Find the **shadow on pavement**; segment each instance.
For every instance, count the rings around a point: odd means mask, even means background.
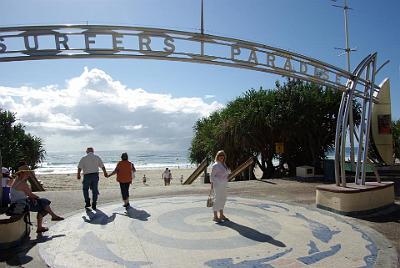
[[[82,252],[97,259],[106,261],[119,267],[126,267],[139,268],[143,266],[148,267],[153,263],[147,261],[143,261],[127,260],[123,258],[118,255],[111,249],[113,242],[101,239],[95,232],[91,231],[84,234],[81,238],[79,242],[78,249],[77,251]],[[102,267],[96,264],[91,266],[83,266],[86,267]]]
[[[276,240],[270,236],[266,234],[260,232],[247,226],[241,225],[232,221],[226,221],[224,222],[218,223],[219,225],[227,227],[232,229],[236,231],[241,235],[245,237],[254,241],[260,242],[264,242],[269,243],[278,247],[286,247],[286,246],[283,242]]]
[[[256,179],[256,181],[262,182],[275,185],[278,184],[270,181],[260,179]]]
[[[36,239],[31,240],[28,236],[24,241],[22,241],[21,245],[0,251],[0,262],[4,262],[8,265],[13,266],[22,266],[27,264],[33,260],[33,257],[29,255],[30,250],[38,244],[46,242],[59,237],[64,237],[64,234],[48,236],[42,234],[38,234]]]
[[[129,217],[129,218],[136,219],[143,221],[148,221],[148,218],[151,216],[147,211],[143,210],[139,210],[132,207],[128,207],[126,212],[125,214],[117,213],[117,214]]]
[[[43,243],[54,239],[57,238],[61,237],[65,237],[67,235],[63,234],[49,236],[41,234],[38,234],[36,239],[35,240],[31,240],[31,242],[33,242],[37,244],[39,243]]]
[[[391,222],[400,223],[400,205],[398,204],[394,204],[394,205],[378,214],[370,216],[362,217],[363,220],[380,223]]]
[[[96,209],[95,211],[96,213],[89,209],[86,209],[86,212],[87,216],[82,216],[82,218],[86,223],[102,225],[106,225],[114,221],[116,216],[116,213],[114,213],[110,216],[109,216],[99,209]]]

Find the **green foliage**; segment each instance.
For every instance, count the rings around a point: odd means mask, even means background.
[[[196,123],[194,127],[195,134],[191,143],[189,159],[193,162],[200,163],[203,159],[208,158],[209,161],[213,158],[212,154],[217,146],[217,130],[216,126],[220,124],[221,120],[221,116],[220,111],[216,111],[206,118],[199,119]]]
[[[24,127],[22,124],[16,122],[15,114],[0,109],[0,148],[2,156],[3,166],[10,167],[15,171],[19,161],[24,161],[33,168],[36,168],[38,163],[39,163],[44,159],[45,153],[41,139],[25,132]]]
[[[259,90],[250,90],[227,105],[227,106],[222,112],[225,116],[225,124],[220,131],[225,135],[221,135],[221,141],[225,146],[225,150],[228,156],[227,163],[230,167],[235,168],[252,156],[260,156],[262,164],[261,165],[265,174],[272,174],[272,161],[274,153],[273,129],[269,125],[270,120],[269,115],[274,106],[273,91]]]
[[[281,163],[287,163],[290,171],[293,175],[296,166],[305,165],[309,165],[313,166],[317,169],[321,167],[321,162],[324,158],[327,152],[332,149],[334,145],[336,125],[336,119],[340,104],[342,93],[332,89],[326,88],[310,83],[305,83],[298,80],[290,80],[283,86],[277,84],[276,97],[275,102],[277,105],[273,112],[274,121],[272,126],[277,129],[277,133],[284,144],[285,148],[285,153],[279,156]],[[359,110],[355,109],[355,115],[359,116]]]
[[[195,133],[190,150],[190,160],[198,163],[206,157],[212,158],[216,151],[223,149],[227,152],[227,163],[230,168],[234,169],[249,157],[254,156],[261,160],[259,164],[263,172],[263,177],[271,177],[276,170],[272,163],[272,159],[280,159],[278,170],[282,169],[285,162],[289,167],[289,172],[293,174],[296,166],[308,164],[317,168],[321,166],[321,162],[324,158],[327,151],[332,149],[334,145],[337,111],[338,113],[342,93],[331,89],[296,80],[289,80],[283,85],[276,83],[276,90],[250,90],[231,102],[223,109],[214,113],[209,117],[198,120],[194,128]],[[276,142],[284,142],[285,153],[279,155],[274,151]],[[356,103],[354,107],[355,123],[360,122],[360,106]]]
[[[392,132],[394,143],[394,150],[395,158],[400,159],[400,120],[398,120],[392,122]]]

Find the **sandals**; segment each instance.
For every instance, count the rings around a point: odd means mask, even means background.
[[[213,221],[217,223],[221,223],[223,221],[220,219],[215,217],[214,216]]]
[[[228,218],[224,216],[223,216],[219,218],[214,217],[213,220],[215,222],[220,223],[224,221],[230,221],[229,218]]]
[[[43,228],[38,229],[40,228],[37,229],[36,233],[40,233],[47,232],[49,229],[46,227],[41,227]]]
[[[59,216],[55,216],[57,217],[54,217],[50,220],[55,221],[60,221],[64,220],[64,218]]]

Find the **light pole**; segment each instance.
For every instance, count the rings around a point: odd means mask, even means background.
[[[204,35],[204,7],[203,9],[204,5],[203,0],[201,0],[201,29],[200,27],[201,31],[201,34]]]
[[[350,59],[350,54],[352,51],[356,51],[356,49],[351,49],[349,43],[348,17],[348,10],[351,9],[348,5],[348,1],[344,0],[344,6],[334,5],[333,6],[335,7],[342,8],[344,12],[344,16],[345,38],[345,48],[334,48],[345,51],[347,58],[347,70],[350,74],[351,70]],[[354,149],[354,130],[353,109],[353,102],[352,95],[350,100],[351,104],[349,111],[349,121],[350,143],[350,155],[351,169],[353,172],[354,162],[355,164]],[[331,0],[335,2],[337,1],[335,0]]]

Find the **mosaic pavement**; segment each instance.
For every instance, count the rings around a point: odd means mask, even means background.
[[[70,217],[52,227],[46,236],[48,241],[39,245],[40,255],[50,267],[213,267],[330,267],[375,267],[379,252],[379,248],[371,236],[359,228],[332,214],[303,207],[263,200],[236,198],[228,199],[225,212],[231,221],[218,224],[212,222],[212,210],[205,207],[207,197],[191,196],[141,200],[132,202],[133,207],[127,211],[119,204],[100,207],[95,211],[88,210]]]

